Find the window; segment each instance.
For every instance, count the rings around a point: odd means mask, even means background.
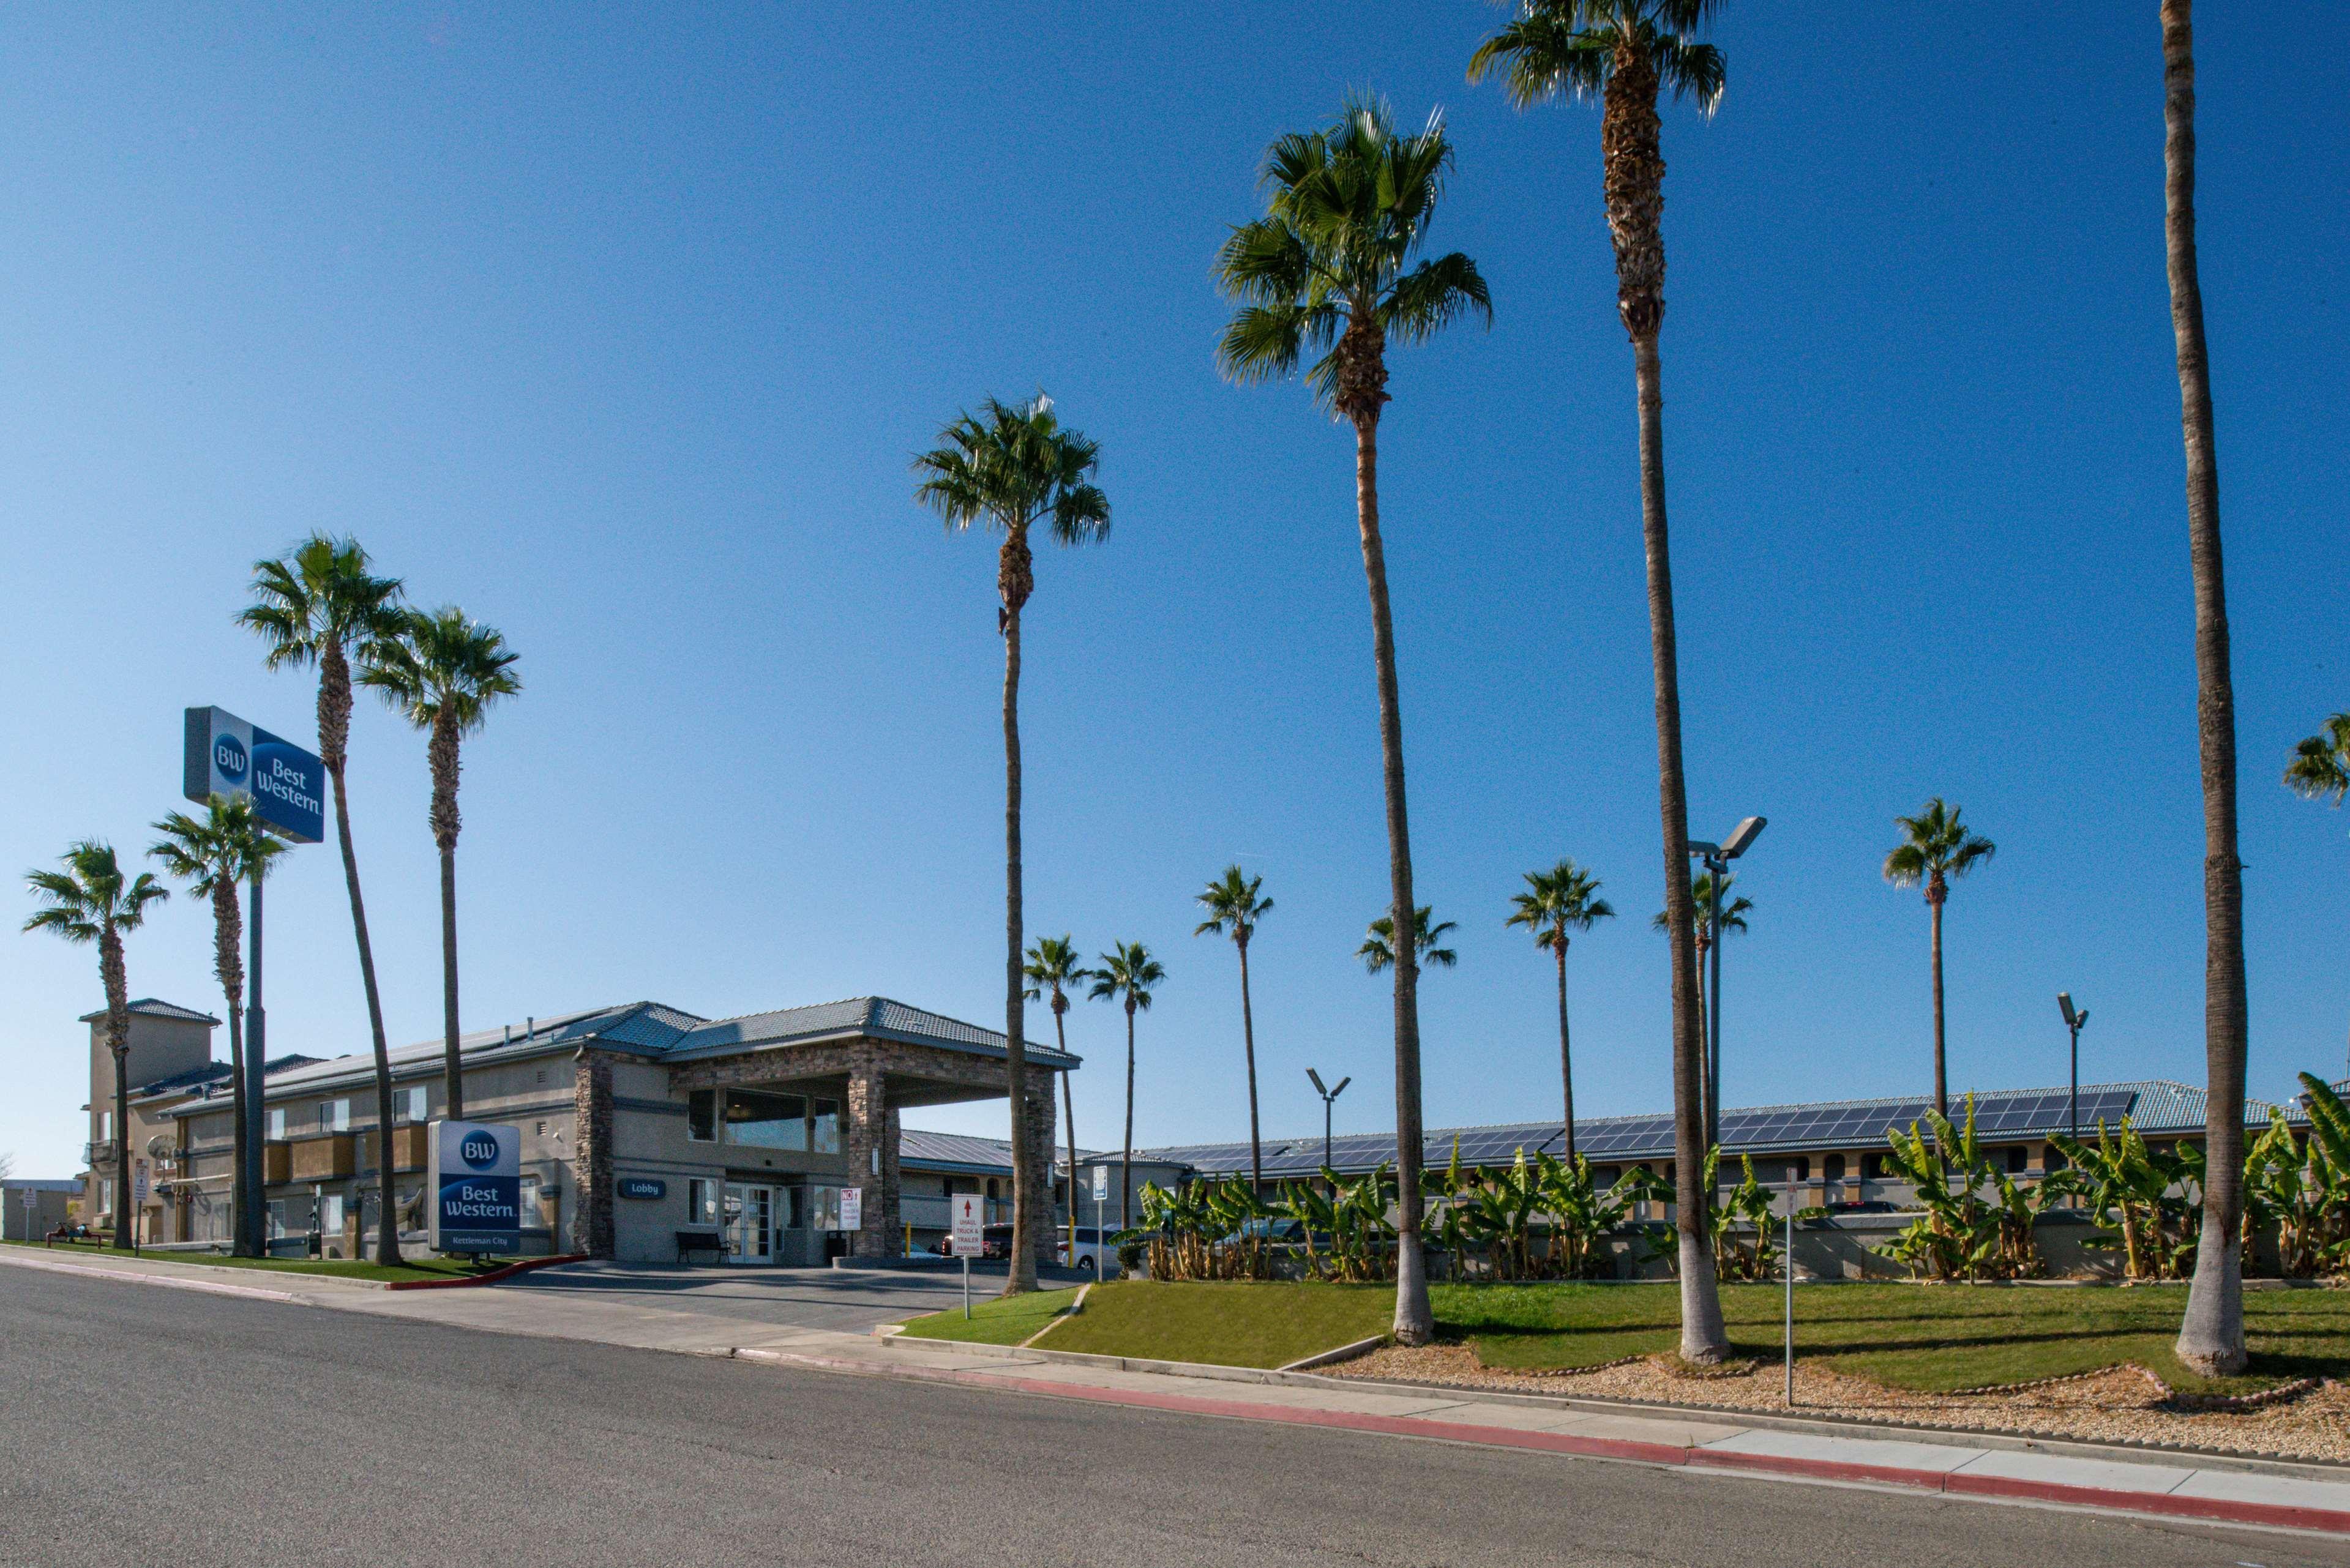
[[[802,1096],[737,1090],[727,1094],[724,1109],[725,1141],[734,1145],[785,1150],[805,1150],[809,1147],[806,1101]]]
[[[267,1137],[271,1140],[283,1141],[286,1135],[286,1113],[284,1106],[270,1107],[267,1114]]]
[[[808,1220],[816,1229],[830,1231],[841,1230],[841,1188],[818,1185],[806,1189],[808,1198]]]
[[[2009,1174],[2020,1174],[2025,1170],[2027,1163],[2027,1151],[2023,1146],[2011,1146],[2006,1151],[2006,1168]]]
[[[268,1233],[271,1239],[279,1239],[286,1236],[286,1199],[270,1199],[267,1203]]]
[[[688,1138],[692,1141],[711,1142],[715,1140],[715,1110],[716,1090],[697,1089],[689,1092],[688,1115]]]
[[[2053,1172],[2064,1168],[2068,1162],[2062,1149],[2053,1143],[2044,1147],[2043,1160],[2043,1169]]]
[[[347,1097],[321,1102],[317,1108],[318,1130],[322,1132],[344,1132],[349,1129],[350,1100]]]
[[[394,1096],[394,1122],[403,1121],[419,1122],[427,1120],[427,1100],[425,1088],[420,1085],[397,1091]]]
[[[837,1106],[832,1099],[818,1098],[812,1102],[813,1123],[810,1147],[814,1152],[830,1154],[839,1152],[839,1133]]]
[[[99,1208],[102,1214],[111,1214],[113,1207],[113,1181],[109,1179],[101,1179],[99,1182]]]
[[[1827,1155],[1824,1161],[1824,1178],[1826,1181],[1835,1182],[1843,1180],[1846,1175],[1846,1164],[1845,1156],[1839,1153]]]
[[[688,1224],[712,1225],[718,1223],[719,1183],[712,1179],[692,1178],[687,1182]]]
[[[1811,1174],[1811,1164],[1809,1157],[1797,1157],[1794,1163],[1792,1172],[1792,1179],[1795,1181],[1808,1181]]]
[[[807,1221],[807,1189],[801,1187],[788,1189],[787,1228],[795,1230],[806,1229]]]
[[[319,1228],[322,1232],[332,1233],[340,1232],[345,1227],[345,1197],[340,1194],[326,1194],[321,1200]]]
[[[527,1230],[545,1228],[541,1201],[541,1179],[535,1176],[524,1176],[519,1181],[519,1226]]]
[[[112,1114],[110,1110],[100,1110],[99,1117],[99,1142],[110,1142],[112,1138]]]

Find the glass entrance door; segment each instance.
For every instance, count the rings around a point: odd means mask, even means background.
[[[724,1221],[728,1262],[747,1264],[773,1264],[776,1189],[771,1185],[728,1182],[724,1190]]]

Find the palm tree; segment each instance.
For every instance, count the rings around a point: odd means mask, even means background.
[[[2194,65],[2190,0],[2160,0],[2164,62],[2167,267],[2182,412],[2189,558],[2194,597],[2199,763],[2204,806],[2205,849],[2207,1124],[2203,1220],[2197,1263],[2177,1349],[2181,1360],[2205,1376],[2234,1375],[2246,1366],[2238,1230],[2242,1203],[2243,1105],[2248,1023],[2236,792],[2235,729],[2211,398],[2197,253],[2195,204]]]
[[[1409,928],[1415,912],[1396,658],[1378,495],[1378,426],[1387,400],[1387,344],[1422,341],[1467,313],[1492,316],[1488,289],[1473,261],[1461,252],[1410,265],[1423,244],[1454,157],[1439,112],[1418,135],[1399,135],[1385,104],[1357,99],[1324,130],[1285,135],[1271,145],[1260,178],[1269,193],[1267,215],[1235,228],[1219,255],[1218,273],[1224,292],[1243,301],[1222,339],[1218,357],[1225,375],[1243,383],[1291,375],[1309,348],[1319,354],[1306,374],[1321,405],[1354,427],[1358,531],[1372,617],[1391,886],[1390,918]],[[1393,982],[1400,1233],[1417,1238],[1420,1222],[1421,1121],[1417,945],[1407,931]],[[1426,1344],[1434,1334],[1423,1261],[1416,1245],[1400,1248],[1394,1334],[1407,1345]]]
[[[1565,1154],[1570,1166],[1576,1157],[1566,966],[1571,931],[1588,931],[1598,919],[1614,917],[1613,908],[1597,895],[1602,883],[1570,859],[1562,859],[1553,868],[1523,874],[1529,890],[1513,896],[1515,909],[1504,925],[1529,927],[1540,949],[1554,954],[1556,962],[1564,1093]]]
[[[126,1251],[134,1247],[132,1164],[128,1114],[129,1000],[123,936],[141,926],[148,905],[168,899],[169,891],[148,872],[127,878],[109,844],[87,839],[71,845],[61,859],[62,869],[33,869],[25,875],[29,888],[44,904],[24,922],[24,930],[48,929],[75,943],[94,943],[98,949],[113,1071],[114,1247]]]
[[[1434,920],[1431,906],[1419,906],[1413,917],[1413,940],[1419,964],[1451,968],[1458,962],[1456,950],[1438,945],[1446,934],[1456,929],[1456,922]],[[1376,975],[1395,966],[1395,923],[1391,916],[1382,915],[1369,922],[1367,937],[1355,955],[1365,963],[1367,971]]]
[[[1565,97],[1602,99],[1603,196],[1616,258],[1619,317],[1634,348],[1643,525],[1654,674],[1666,908],[1672,931],[1671,963],[1678,1236],[1682,1356],[1694,1364],[1717,1364],[1728,1351],[1711,1251],[1703,1096],[1706,1067],[1694,950],[1687,814],[1662,439],[1659,337],[1665,308],[1659,91],[1669,88],[1711,115],[1723,90],[1725,66],[1721,51],[1693,36],[1718,11],[1718,0],[1520,0],[1515,17],[1473,54],[1468,71],[1472,82],[1499,69],[1508,99],[1520,109]]]
[[[1037,1174],[1029,1143],[1024,1057],[1021,816],[1022,771],[1017,711],[1021,654],[1021,613],[1034,587],[1031,528],[1040,527],[1063,546],[1104,540],[1110,526],[1109,504],[1091,477],[1097,467],[1098,446],[1076,431],[1061,428],[1049,399],[1042,394],[1018,409],[986,399],[977,415],[965,411],[941,431],[941,446],[916,458],[917,498],[941,514],[950,533],[984,524],[1004,534],[999,556],[999,630],[1006,647],[1002,711],[1006,767],[1006,1067],[1013,1127],[1014,1220],[1006,1294],[1035,1290]]]
[[[1274,909],[1274,900],[1258,897],[1262,877],[1246,877],[1237,863],[1210,883],[1196,900],[1210,916],[1196,926],[1194,935],[1229,934],[1238,953],[1243,1007],[1243,1036],[1250,1112],[1253,1190],[1263,1192],[1263,1180],[1258,1094],[1255,1070],[1248,961],[1249,945],[1260,919]]]
[[[2331,715],[2320,733],[2303,739],[2295,747],[2294,755],[2285,770],[2284,782],[2296,794],[2310,800],[2330,797],[2337,809],[2350,791],[2350,711]]]
[[[400,617],[397,635],[380,639],[367,648],[359,678],[415,727],[427,732],[432,790],[430,821],[440,860],[446,1116],[463,1120],[463,1098],[459,1052],[459,992],[456,924],[455,851],[462,823],[457,802],[463,736],[481,729],[492,703],[522,690],[513,669],[518,658],[497,630],[474,621],[452,606],[434,612],[411,611]]]
[[[1935,1102],[1939,1115],[1949,1115],[1946,1067],[1942,926],[1950,883],[1995,854],[1995,845],[1964,827],[1960,807],[1949,806],[1938,795],[1917,815],[1895,817],[1905,840],[1887,855],[1882,873],[1896,887],[1923,886],[1924,898],[1930,909]]]
[[[370,1027],[380,1146],[377,1262],[390,1266],[399,1262],[398,1220],[388,1137],[393,1119],[388,1044],[350,826],[346,771],[353,699],[351,662],[400,630],[400,580],[373,575],[368,555],[354,538],[337,539],[317,533],[284,558],[256,562],[252,585],[255,600],[236,618],[265,639],[268,668],[316,666],[319,673],[317,715],[322,762],[331,782],[337,828]]]
[[[1055,938],[1041,937],[1028,948],[1024,972],[1025,1000],[1035,1000],[1048,992],[1058,1049],[1066,1056],[1065,1016],[1070,1003],[1066,992],[1092,976],[1084,966],[1070,934]],[[1074,1265],[1076,1254],[1076,1144],[1074,1132],[1074,1106],[1067,1069],[1061,1075],[1069,1171],[1070,1262]]]
[[[1715,935],[1711,914],[1714,886],[1713,874],[1710,871],[1698,873],[1691,885],[1694,920],[1695,968],[1700,980],[1697,1013],[1700,1036],[1706,1047],[1705,1110],[1709,1130],[1718,1123],[1719,1108],[1711,1103],[1714,1092],[1715,1072],[1711,1034],[1708,1030],[1708,1002],[1703,981]],[[1751,898],[1729,896],[1736,876],[1726,873],[1721,879],[1721,891],[1727,899],[1721,911],[1721,934],[1749,929],[1744,917],[1753,909]],[[1651,920],[1652,929],[1663,933],[1671,930],[1668,912],[1659,910]]]
[[[1091,971],[1090,999],[1122,1001],[1128,1033],[1125,1125],[1121,1165],[1121,1230],[1131,1229],[1133,1120],[1135,1070],[1135,1020],[1137,1012],[1151,1007],[1152,988],[1165,980],[1164,969],[1142,943],[1114,943],[1112,950],[1099,956],[1099,968]]]
[[[211,902],[214,919],[214,971],[226,1003],[232,1056],[233,1157],[233,1253],[238,1256],[255,1256],[256,1199],[248,1181],[248,1115],[242,1016],[244,976],[241,947],[243,925],[238,889],[244,879],[259,877],[288,845],[271,835],[254,809],[249,796],[209,795],[203,818],[174,811],[152,826],[163,836],[148,850],[167,874],[186,883],[190,895]]]

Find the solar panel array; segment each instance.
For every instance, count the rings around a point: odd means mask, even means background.
[[[1722,1117],[1722,1143],[1732,1151],[1878,1146],[1886,1143],[1887,1131],[1921,1124],[1932,1103],[1923,1098],[1729,1110]],[[1452,1160],[1456,1136],[1462,1166],[1508,1166],[1519,1152],[1564,1154],[1563,1128],[1557,1124],[1533,1123],[1442,1130],[1429,1135],[1421,1157],[1428,1167],[1440,1168]],[[1577,1126],[1577,1152],[1596,1162],[1671,1157],[1674,1147],[1673,1117],[1654,1115],[1601,1118]],[[1983,1137],[2005,1137],[2064,1130],[2068,1115],[2065,1092],[2036,1092],[1978,1097],[1975,1106],[1977,1133]],[[1396,1159],[1396,1139],[1389,1134],[1360,1134],[1332,1138],[1328,1161],[1340,1171],[1367,1171]],[[1295,1178],[1318,1172],[1325,1160],[1323,1141],[1310,1138],[1264,1146],[1263,1169],[1268,1178]],[[1199,1146],[1159,1152],[1206,1173],[1246,1173],[1250,1164],[1248,1144]],[[2131,1110],[2137,1090],[2104,1088],[2080,1095],[2079,1126],[2092,1134],[2100,1117],[2114,1124]],[[1953,1106],[1953,1120],[1964,1121],[1963,1101]]]

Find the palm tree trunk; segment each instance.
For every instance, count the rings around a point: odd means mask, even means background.
[[[328,770],[333,790],[338,838],[345,872],[370,1025],[376,1090],[378,1130],[379,1220],[375,1261],[389,1266],[400,1262],[398,1226],[389,1133],[392,1119],[391,1075],[380,1001],[355,856],[343,767],[338,765]]]
[[[114,1072],[112,1120],[116,1158],[113,1246],[119,1250],[132,1250],[135,1221],[133,1214],[132,1161],[128,1118],[127,1063],[130,1023],[126,964],[120,935],[109,923],[100,936],[101,981],[107,1008],[109,1048]]]
[[[2195,599],[2199,732],[2205,833],[2207,1127],[2204,1211],[2197,1263],[2177,1349],[2181,1361],[2206,1376],[2239,1374],[2246,1364],[2240,1257],[2233,1241],[2241,1206],[2243,1102],[2248,1020],[2241,921],[2242,893],[2237,835],[2235,732],[2213,422],[2195,234],[2194,71],[2190,0],[2164,0],[2160,9],[2165,69],[2167,261],[2181,399],[2191,569]]]
[[[457,793],[460,772],[460,735],[452,717],[444,710],[435,720],[429,745],[433,793],[431,818],[440,862],[446,1116],[452,1120],[463,1120],[463,1095],[459,1044],[460,999],[456,908],[455,852],[460,828]]]
[[[1419,1027],[1417,1011],[1418,950],[1397,664],[1378,495],[1377,405],[1357,417],[1358,526],[1373,622],[1392,906],[1398,1179],[1398,1275],[1393,1332],[1401,1345],[1425,1345],[1433,1337],[1433,1321],[1419,1241],[1423,1210],[1420,1178],[1423,1137]]]
[[[1248,1085],[1250,1111],[1253,1191],[1261,1195],[1263,1189],[1259,1104],[1253,1051],[1253,1024],[1246,940],[1237,942],[1243,1009],[1244,1053]]]
[[[1942,930],[1943,905],[1940,899],[1930,900],[1932,1002],[1934,1036],[1934,1095],[1937,1113],[1946,1118],[1949,1115],[1945,1045],[1945,1006]]]
[[[1078,1189],[1077,1150],[1074,1132],[1074,1107],[1070,1072],[1065,1068],[1060,1075],[1062,1085],[1068,1161],[1069,1247],[1068,1263],[1075,1268],[1077,1257],[1077,1195]],[[1058,1029],[1059,1020],[1056,1013],[1056,1035],[1066,1054],[1065,1033]]]
[[[1688,856],[1687,805],[1678,689],[1677,647],[1662,455],[1660,361],[1654,329],[1635,338],[1644,539],[1652,638],[1668,922],[1671,932],[1677,1218],[1682,1355],[1687,1362],[1717,1364],[1728,1350],[1710,1243],[1709,1211],[1713,1196],[1705,1180],[1706,1131],[1704,1096],[1707,1064],[1700,1017],[1701,1002],[1695,963],[1695,919]]]
[[[1021,655],[1019,607],[1007,605],[1003,623],[1005,648],[1003,722],[1006,768],[1006,1085],[1011,1106],[1014,1204],[1014,1230],[1004,1292],[1006,1295],[1037,1290],[1035,1223],[1034,1160],[1029,1144],[1024,1046],[1024,978],[1023,972],[1022,766],[1018,726],[1018,691]],[[1024,550],[1024,541],[1010,535],[1003,548],[1008,554],[1017,541]]]
[[[244,1074],[243,1009],[244,976],[240,955],[242,927],[235,881],[224,878],[213,894],[215,920],[215,967],[223,990],[232,1052],[232,1256],[254,1256],[248,1220],[255,1200],[248,1172],[249,1131],[246,1119],[247,1093]]]
[[[1132,1223],[1130,1210],[1132,1189],[1131,1177],[1135,1076],[1135,1006],[1130,998],[1126,1004],[1128,1036],[1126,1084],[1125,1123],[1121,1168],[1121,1231],[1130,1230]]]
[[[1564,1090],[1564,1153],[1568,1165],[1573,1165],[1576,1154],[1570,1038],[1569,1033],[1566,964],[1567,944],[1562,932],[1557,956],[1559,1010]]]

